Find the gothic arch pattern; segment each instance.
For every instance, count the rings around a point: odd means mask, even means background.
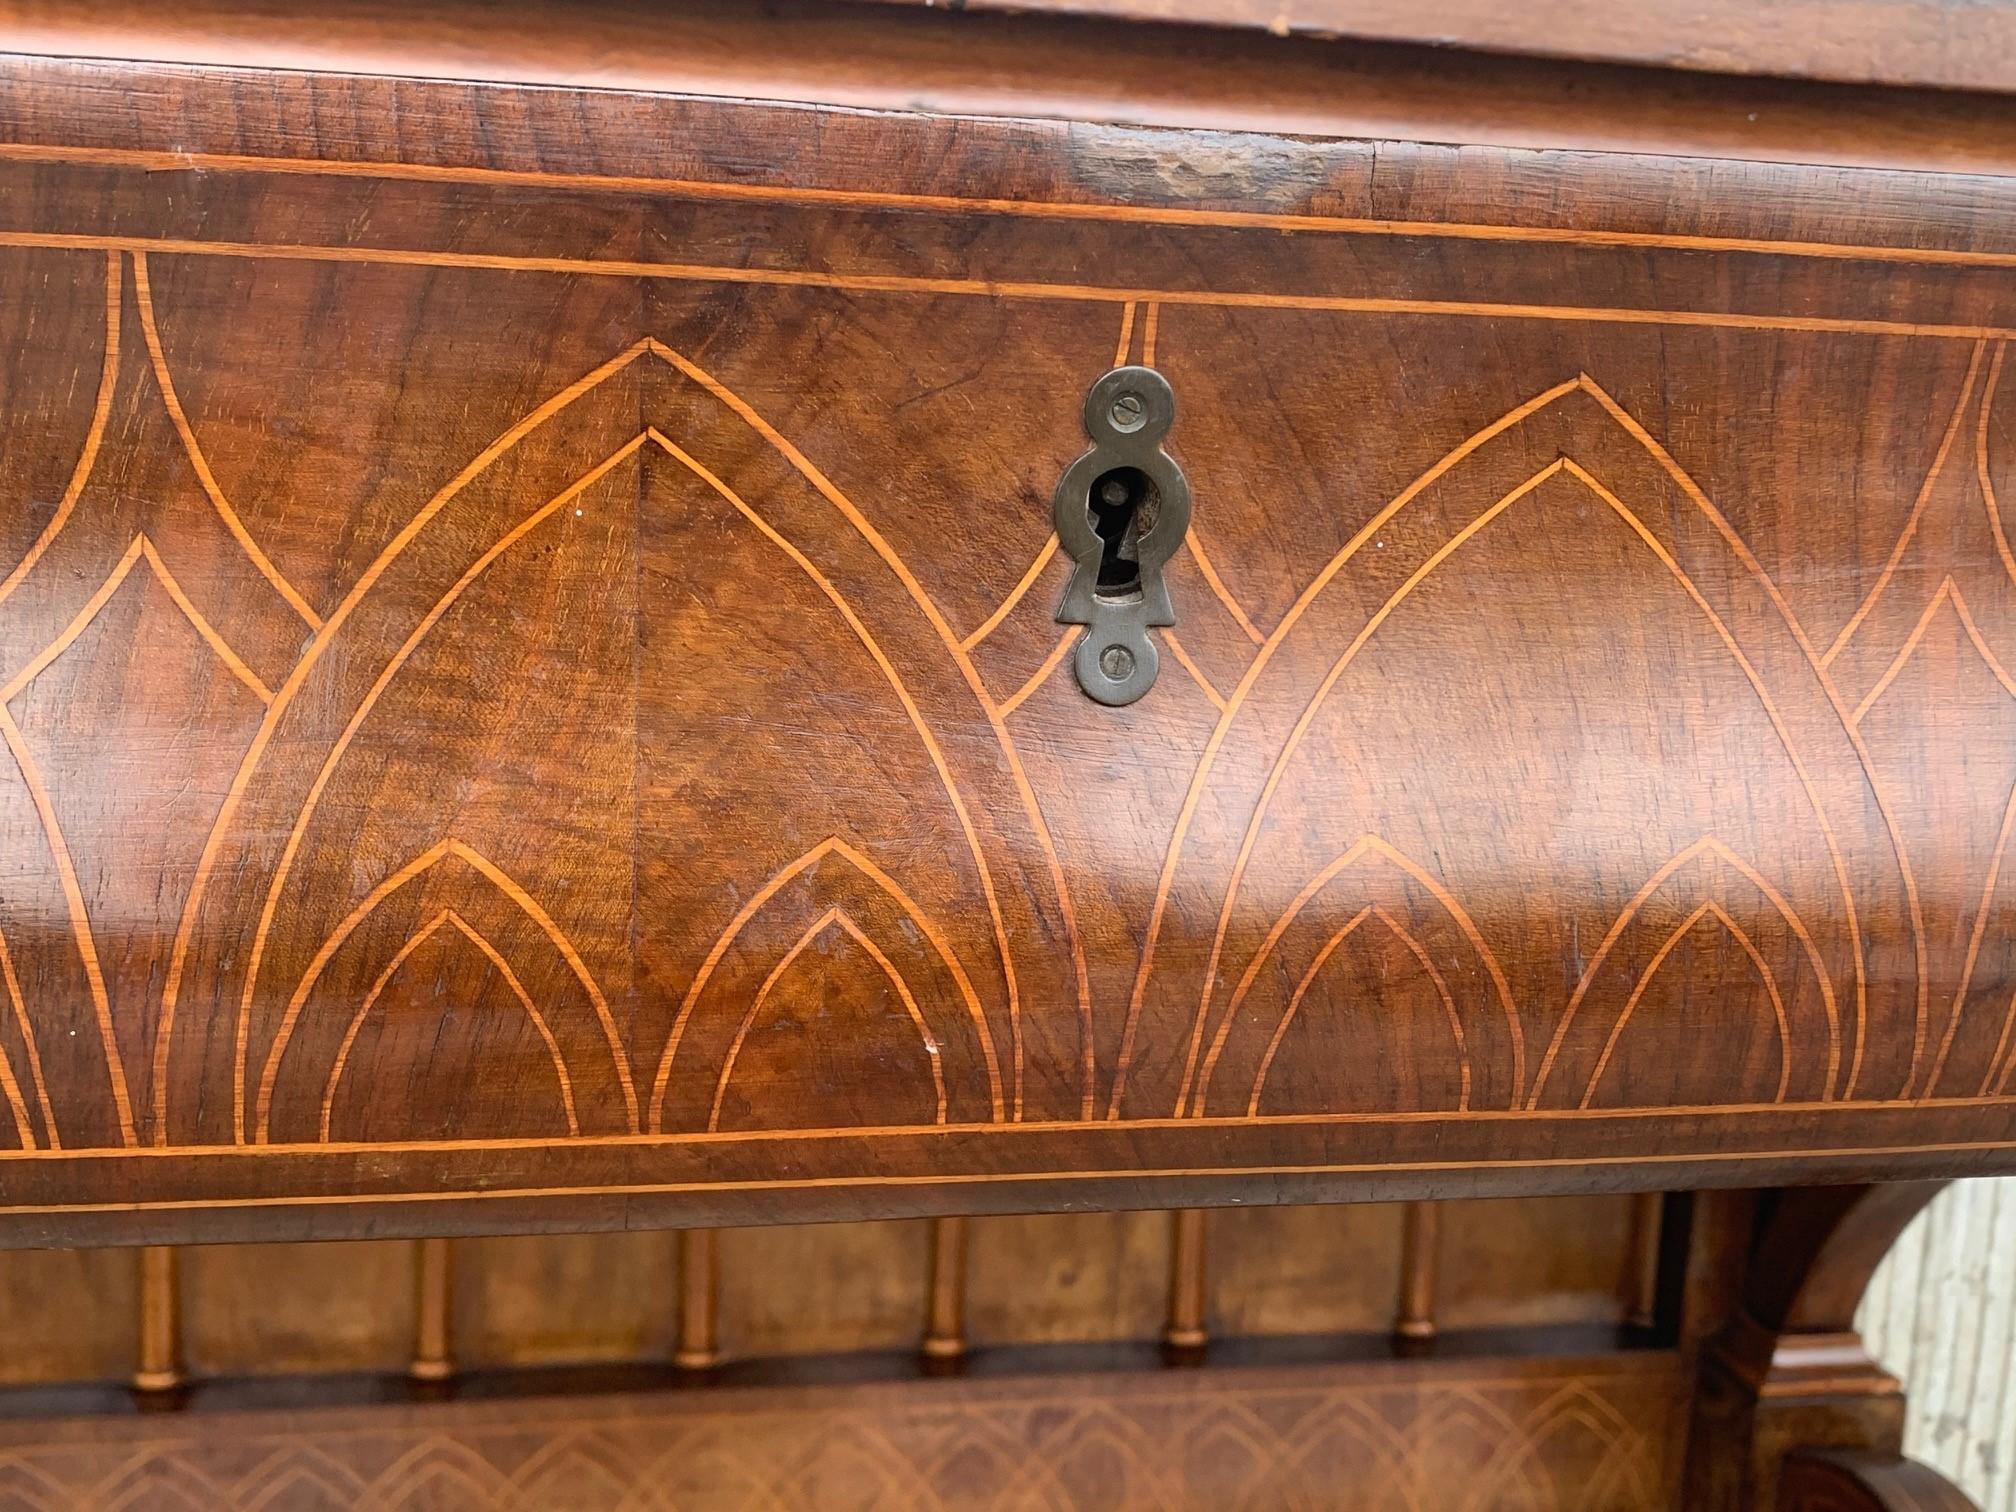
[[[719,1131],[724,1101],[736,1070],[736,1063],[752,1029],[762,1017],[777,984],[803,956],[806,949],[830,931],[837,930],[868,954],[896,993],[917,1034],[935,1091],[936,1124],[946,1123],[946,1097],[939,1042],[934,1038],[909,984],[878,944],[837,904],[809,925],[766,977],[737,1029],[717,1081],[708,1121],[709,1132]]]
[[[1615,305],[1458,299],[1396,235],[1329,226],[1320,242],[1216,224],[1279,289],[1220,289],[1180,219],[1141,243],[1138,288],[1056,283],[1043,269],[1116,233],[1075,211],[1040,255],[1011,235],[960,244],[966,271],[924,279],[871,236],[852,269],[638,265],[343,247],[254,249],[146,234],[0,247],[0,283],[71,269],[64,343],[10,400],[0,486],[27,506],[0,562],[0,1134],[15,1153],[337,1143],[418,962],[481,992],[500,1044],[551,1071],[553,1096],[495,1136],[672,1144],[822,1132],[870,1141],[1124,1123],[1172,1149],[1215,1130],[1622,1118],[1993,1109],[2015,1083],[2016,562],[2008,527],[2009,331],[1950,322],[1965,268],[1910,261],[1882,312],[1799,248],[1565,242]],[[1155,699],[1129,715],[1094,711],[1071,690],[1047,490],[1079,442],[1072,397],[1108,365],[1144,360],[1172,375],[1201,512],[1170,573],[1181,606]],[[370,305],[413,320],[413,394],[326,316]],[[1740,254],[1806,280],[1797,311],[1738,308],[1704,274]],[[1662,1072],[1673,1038],[1710,1015],[1744,1050],[1705,1086]],[[1703,387],[1702,373],[1782,376],[1785,414]],[[280,357],[291,341],[354,381],[314,394]],[[1427,385],[1406,355],[1439,343],[1469,355]],[[1328,291],[1343,246],[1383,292]],[[1853,506],[1829,525],[1819,475],[1852,473]],[[962,210],[911,206],[908,230],[959,232]],[[1305,359],[1294,382],[1261,381],[1284,350]],[[135,228],[162,185],[135,172]]]
[[[829,836],[764,883],[714,940],[684,997],[654,1078],[648,1120],[654,1130],[667,1127],[667,1101],[683,1051],[719,1071],[689,1079],[694,1098],[711,1091],[705,1120],[710,1133],[716,1126],[742,1043],[774,986],[806,949],[835,925],[860,946],[898,995],[925,1048],[942,1124],[945,1120],[947,1074],[940,1057],[951,1058],[954,1082],[975,1064],[984,1072],[984,1118],[998,1124],[1008,1116],[1001,1060],[979,997],[942,929],[884,869],[843,839]],[[921,1002],[967,1018],[971,1037],[957,1033],[951,1024],[934,1031],[906,974],[839,901],[825,901],[846,896],[850,885],[854,896],[895,905],[892,923],[907,927],[926,946],[922,951],[904,951],[937,977],[954,989],[925,995]],[[825,906],[802,931],[774,936],[781,947],[770,961],[744,947],[744,937],[760,933],[769,916],[789,910],[798,915],[817,903]],[[756,958],[742,978],[757,983],[752,996],[744,988],[721,994],[716,975],[734,967],[738,954]],[[688,1037],[698,1038],[713,1019],[714,1046],[697,1050]],[[946,1057],[946,1045],[973,1044],[978,1054]],[[870,909],[857,901],[855,912],[868,916]]]
[[[615,1020],[604,992],[570,940],[534,898],[492,861],[459,840],[446,840],[428,849],[376,885],[325,939],[294,988],[265,1059],[256,1088],[252,1122],[253,1140],[270,1142],[277,1085],[301,1021],[330,966],[379,910],[448,861],[466,866],[478,894],[493,897],[507,914],[515,913],[540,934],[572,976],[592,1013],[593,1029],[577,1037],[584,1042],[598,1036],[616,1087],[621,1090],[625,1126],[634,1132],[638,1125],[638,1103]],[[450,926],[473,945],[504,980],[551,1057],[570,1133],[580,1133],[571,1073],[545,1013],[489,938],[453,907],[445,907],[398,945],[371,980],[332,1055],[321,1101],[321,1136],[327,1140],[331,1104],[359,1029],[409,956],[444,926]]]
[[[548,1053],[559,1088],[569,1136],[579,1136],[580,1124],[564,1056],[543,1014],[508,963],[489,939],[452,909],[444,909],[402,945],[370,987],[345,1031],[326,1080],[322,1101],[320,1136],[325,1144],[331,1139],[332,1110],[359,1033],[395,977],[415,952],[445,927],[450,927],[474,946],[503,978],[529,1021],[533,1023]]]
[[[257,1509],[297,1492],[340,1504],[478,1506],[563,1499],[591,1506],[713,1504],[811,1510],[850,1490],[887,1502],[929,1501],[953,1463],[974,1498],[988,1504],[1135,1510],[1189,1502],[1242,1507],[1310,1506],[1348,1483],[1359,1505],[1382,1512],[1560,1506],[1592,1495],[1621,1512],[1646,1512],[1669,1501],[1677,1457],[1663,1435],[1643,1425],[1664,1419],[1672,1386],[1662,1373],[1634,1370],[1539,1376],[1526,1384],[1447,1369],[1406,1385],[1263,1374],[1258,1382],[1173,1389],[1146,1379],[1037,1393],[1009,1382],[874,1401],[879,1417],[775,1392],[730,1412],[691,1395],[665,1395],[621,1421],[592,1424],[566,1403],[492,1404],[480,1413],[439,1411],[389,1424],[340,1420],[327,1428],[192,1416],[139,1436],[115,1455],[80,1454],[74,1443],[8,1445],[0,1454],[0,1477],[52,1506],[183,1499],[204,1507]],[[660,1488],[638,1504],[637,1487]]]
[[[1588,1107],[1646,991],[1674,951],[1701,920],[1712,920],[1743,953],[1769,1006],[1769,1020],[1776,1030],[1777,1074],[1771,1101],[1784,1101],[1791,1087],[1796,1057],[1810,1070],[1802,1079],[1802,1100],[1838,1098],[1844,1074],[1843,1030],[1839,1005],[1812,933],[1781,891],[1752,864],[1714,837],[1704,837],[1681,850],[1652,873],[1607,928],[1575,984],[1542,1059],[1528,1106],[1541,1107],[1561,1053],[1619,944],[1641,923],[1654,899],[1683,885],[1703,901],[1665,933],[1648,958],[1643,947],[1665,924],[1641,931],[1633,986],[1609,1018],[1600,1049],[1585,1076],[1579,1106]],[[1748,929],[1732,917],[1725,899],[1731,887],[1744,889],[1753,905],[1736,911],[1775,921],[1784,944],[1779,967],[1764,957]],[[1819,1011],[1793,1029],[1779,975],[1816,988]],[[1686,905],[1668,897],[1667,915],[1676,914]],[[1708,866],[1717,869],[1712,878],[1701,875]]]
[[[1146,1012],[1166,1020],[1154,964],[1158,932],[1173,908],[1191,931],[1216,913],[1179,1086],[1189,1086],[1200,1047],[1223,1035],[1282,931],[1324,879],[1303,816],[1340,811],[1371,834],[1413,825],[1421,847],[1460,855],[1465,837],[1433,828],[1379,769],[1396,761],[1403,777],[1435,759],[1425,737],[1446,715],[1417,703],[1408,683],[1444,649],[1409,636],[1409,601],[1467,562],[1478,593],[1492,592],[1488,552],[1509,520],[1544,534],[1563,513],[1588,518],[1576,491],[1593,495],[1616,525],[1603,548],[1583,551],[1592,566],[1621,579],[1642,552],[1640,600],[1666,595],[1665,637],[1697,639],[1682,677],[1720,661],[1717,707],[1750,710],[1758,721],[1745,758],[1772,764],[1801,837],[1797,870],[1830,883],[1796,905],[1774,898],[1776,914],[1820,914],[1839,922],[1825,955],[1810,951],[1835,1042],[1834,996],[1849,1002],[1847,1087],[1862,1079],[1870,974],[1857,906],[1868,885],[1849,876],[1847,826],[1857,854],[1891,862],[1896,915],[1916,918],[1915,889],[1882,793],[1867,772],[1846,710],[1799,625],[1752,557],[1733,548],[1727,523],[1657,443],[1592,380],[1581,377],[1540,393],[1446,455],[1369,521],[1319,573],[1260,650],[1205,747],[1166,857],[1116,1070],[1113,1111],[1125,1110],[1135,1065],[1134,1027]],[[1299,847],[1313,876],[1285,911],[1244,918],[1242,890],[1250,873],[1280,886],[1279,846]],[[1548,1002],[1539,983],[1505,988],[1515,1013],[1545,1043],[1574,1017],[1581,992]],[[1670,786],[1676,841],[1718,820],[1713,779]],[[1672,501],[1660,532],[1575,454],[1613,453],[1605,472]],[[1570,591],[1549,633],[1581,616],[1587,645],[1609,633],[1603,609]],[[1922,1073],[1927,1025],[1925,984],[1921,974],[1908,1059],[1900,1071],[1907,1092]],[[1778,632],[1749,650],[1730,628],[1740,614]],[[1522,1030],[1511,1043],[1515,1101],[1526,1096]],[[1383,638],[1398,635],[1404,648],[1390,672],[1375,660]],[[1245,815],[1234,827],[1199,826],[1197,816],[1217,808]],[[1556,460],[1527,473],[1519,457],[1545,446]],[[1481,641],[1466,649],[1469,666],[1498,653]],[[1297,826],[1269,822],[1278,803],[1303,820]],[[1509,698],[1499,723],[1515,729],[1524,716]],[[1579,805],[1616,802],[1601,790],[1576,794]],[[1466,885],[1445,875],[1437,885],[1459,898]],[[1338,772],[1347,776],[1344,795],[1321,785]],[[1896,945],[1923,954],[1922,930]],[[1314,658],[1298,654],[1297,641],[1317,644]],[[1171,1074],[1166,1043],[1156,1075]],[[1826,769],[1808,752],[1828,749]],[[1579,527],[1594,542],[1603,527]]]
[[[1472,1105],[1474,1040],[1492,1063],[1510,1068],[1504,1101],[1517,1107],[1525,1081],[1526,1054],[1522,1025],[1501,965],[1463,907],[1425,869],[1378,836],[1361,836],[1316,873],[1272,925],[1232,993],[1196,1071],[1187,1069],[1176,1112],[1202,1117],[1208,1112],[1208,1096],[1223,1060],[1250,1072],[1248,1116],[1257,1116],[1262,1090],[1285,1037],[1333,955],[1367,919],[1376,919],[1415,964],[1448,1026],[1447,1046],[1437,1039],[1432,1050],[1453,1052],[1455,1097],[1447,1105],[1461,1113]],[[1484,985],[1459,1003],[1430,951],[1396,914],[1436,930],[1437,954],[1461,967],[1457,979]],[[1271,967],[1278,980],[1296,982],[1284,1006],[1253,1013],[1248,1005]],[[1433,1052],[1425,1052],[1410,1077],[1385,1076],[1399,1092],[1409,1083],[1425,1088]],[[1384,1013],[1389,1005],[1360,998],[1361,1011]],[[1295,970],[1279,971],[1277,954],[1293,956]],[[1251,1050],[1272,1023],[1256,1066]],[[1381,873],[1376,881],[1362,878],[1362,869]],[[1340,917],[1344,923],[1323,934],[1331,919]]]

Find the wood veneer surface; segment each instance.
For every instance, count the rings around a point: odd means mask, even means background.
[[[1641,1512],[1667,1507],[1676,1478],[1684,1374],[1671,1354],[1536,1361],[1314,1366],[1048,1376],[1036,1381],[994,1380],[672,1391],[610,1399],[541,1399],[346,1409],[194,1412],[172,1417],[0,1423],[0,1475],[34,1487],[47,1506],[88,1508],[174,1497],[216,1508],[267,1507],[276,1493],[343,1504],[614,1507],[992,1506],[1032,1496],[1064,1509],[1322,1504],[1347,1484],[1363,1505],[1415,1509],[1504,1504]]]
[[[132,130],[138,101],[175,80],[165,65],[635,91],[798,102],[867,110],[1165,126],[1236,135],[1205,153],[1209,178],[1264,144],[1244,134],[1266,132],[1509,147],[1654,152],[1744,160],[2006,172],[2016,134],[2011,101],[1995,94],[1893,86],[1924,64],[1928,84],[1945,78],[1923,55],[1887,52],[1852,77],[1889,81],[1870,86],[1504,56],[1443,48],[1275,37],[1256,30],[793,0],[431,0],[423,6],[331,0],[308,11],[280,0],[185,0],[171,9],[134,0],[0,0],[0,53],[126,61],[147,67],[112,71],[106,101],[89,110],[16,106],[33,123],[65,118],[81,137]],[[2006,6],[1937,6],[1948,15],[1949,68],[2008,85]],[[1857,50],[1856,27],[1800,25],[1799,9],[1780,3],[1751,13],[1787,20],[1786,39],[1824,54]],[[410,153],[438,149],[413,115],[372,109],[365,116]],[[558,148],[583,118],[566,110],[523,120],[546,147]],[[1494,10],[1514,27],[1545,26],[1554,46],[1574,47],[1551,5],[1544,20],[1513,7]],[[148,146],[193,147],[190,117],[158,119]],[[1195,174],[1140,197],[1182,203],[1210,192]],[[786,132],[762,151],[739,155],[738,173],[762,173],[796,135]],[[902,153],[869,153],[876,188],[910,171]],[[638,156],[636,140],[622,127],[596,132],[597,153]],[[262,113],[228,151],[283,125]],[[677,148],[677,134],[649,138],[645,161]],[[1593,45],[1591,57],[1633,60],[1639,50]],[[1839,18],[1868,12],[1852,0],[1825,0]],[[1956,13],[1989,34],[1968,40],[1954,30]],[[315,116],[309,136],[335,129],[334,118]]]
[[[15,61],[0,111],[1,489],[0,698],[8,1240],[274,1237],[1683,1185],[2008,1168],[2014,1148],[2005,852],[2016,772],[2006,471],[2009,187],[1987,177],[813,112],[631,95]],[[1097,708],[1071,682],[1048,506],[1092,378],[1130,357],[1169,375],[1197,506],[1157,689],[1129,710]]]
[[[1504,6],[1483,0],[1187,0],[963,0],[960,10],[1041,13],[1264,30],[1278,36],[1354,37],[1559,58],[1597,59],[1719,72],[1773,74],[1861,82],[2007,91],[2016,80],[2016,11],[2004,4],[1946,0],[1797,0],[1757,6],[1740,0],[1697,0],[1683,7],[1660,0],[1551,0],[1546,6]],[[940,0],[878,0],[930,8]]]

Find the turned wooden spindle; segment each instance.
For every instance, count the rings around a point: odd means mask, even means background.
[[[182,1353],[178,1250],[167,1246],[146,1246],[137,1253],[139,1282],[137,1359],[131,1382],[134,1391],[154,1393],[174,1391],[185,1383]]]
[[[967,1351],[965,1308],[968,1242],[968,1219],[956,1216],[932,1220],[930,1226],[926,1318],[920,1350],[927,1358],[940,1360],[957,1359]]]
[[[437,1238],[418,1240],[415,1249],[415,1327],[413,1348],[407,1374],[418,1382],[438,1382],[448,1380],[454,1373],[452,1334],[453,1280],[453,1252],[450,1240]]]
[[[1162,1340],[1170,1349],[1199,1350],[1209,1341],[1206,1319],[1206,1210],[1185,1208],[1171,1214],[1170,1275],[1167,1316]]]
[[[718,1365],[721,1357],[717,1335],[718,1285],[717,1243],[714,1230],[680,1230],[677,1244],[679,1301],[677,1341],[673,1359],[678,1368],[704,1371]]]
[[[1657,1324],[1660,1258],[1662,1243],[1664,1200],[1663,1194],[1646,1193],[1633,1196],[1625,1262],[1621,1285],[1624,1321],[1632,1327],[1649,1329]]]
[[[1434,1338],[1437,1331],[1435,1308],[1439,1263],[1441,1216],[1440,1205],[1430,1202],[1411,1202],[1403,1210],[1400,1275],[1394,1327],[1395,1336],[1404,1340],[1422,1341]]]

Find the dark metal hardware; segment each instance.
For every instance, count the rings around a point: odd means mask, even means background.
[[[1059,623],[1087,625],[1073,662],[1084,692],[1103,704],[1118,706],[1138,701],[1154,683],[1160,659],[1147,630],[1176,623],[1162,569],[1186,537],[1193,505],[1187,479],[1161,445],[1175,418],[1174,390],[1152,367],[1128,366],[1109,371],[1090,388],[1083,409],[1084,426],[1093,444],[1062,474],[1052,504],[1059,542],[1077,565],[1055,616]]]

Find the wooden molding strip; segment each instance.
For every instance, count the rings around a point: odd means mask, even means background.
[[[752,8],[739,0],[689,0],[675,8],[593,0],[563,6],[534,0],[435,0],[423,9],[334,0],[304,11],[261,0],[189,0],[171,11],[136,0],[0,0],[0,51],[46,57],[636,91],[905,111],[1524,147],[1672,153],[1768,161],[1989,170],[2012,160],[2016,114],[1994,96],[1946,97],[1924,91],[1674,72],[1650,88],[1640,68],[1275,36],[1250,26],[1200,39],[1193,29],[1051,15],[962,15],[792,0]],[[2003,22],[1967,60],[1968,75],[2010,77]],[[1960,80],[1922,65],[1897,70],[1937,85]],[[1712,59],[1668,50],[1660,60],[1697,68]],[[1810,22],[1784,29],[1794,39],[1824,30]],[[1877,0],[1841,0],[1848,9],[1873,14]],[[1536,12],[1521,23],[1530,33],[1552,21]],[[1799,13],[1836,9],[1806,0]]]
[[[1681,8],[1653,0],[1552,0],[1545,6],[1504,5],[1497,0],[960,0],[964,12],[1013,12],[1265,31],[1275,36],[1310,35],[1516,54],[1527,56],[1883,85],[2007,91],[2016,83],[2016,9],[1995,4],[1955,4],[1934,0],[1702,0]],[[930,7],[944,0],[879,0],[883,3]]]

